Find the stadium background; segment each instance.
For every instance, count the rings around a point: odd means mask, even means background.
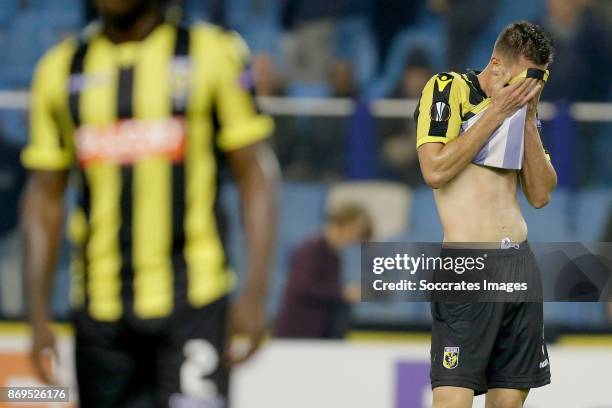
[[[450,69],[481,68],[486,64],[496,35],[506,23],[522,19],[541,23],[552,33],[558,49],[540,110],[544,139],[559,175],[559,186],[549,207],[536,211],[523,204],[531,241],[610,241],[612,209],[612,3],[608,0],[325,0],[170,0],[170,17],[219,22],[241,33],[253,51],[252,72],[261,109],[274,116],[278,125],[272,140],[283,170],[278,254],[269,304],[270,319],[274,319],[284,287],[289,252],[300,240],[320,229],[328,202],[348,196],[364,200],[378,222],[378,240],[438,241],[442,232],[431,193],[421,180],[415,153],[412,115],[421,87],[432,73]],[[274,341],[256,360],[236,374],[237,407],[314,406],[345,406],[426,407],[429,305],[416,303],[382,302],[358,304],[352,309],[348,341],[318,343]],[[32,382],[24,352],[27,348],[22,281],[17,226],[17,203],[25,175],[18,162],[18,151],[27,139],[27,89],[35,63],[45,50],[63,38],[77,32],[94,15],[82,0],[0,0],[0,318],[0,385]],[[602,303],[546,303],[545,308],[547,338],[555,343],[551,351],[554,380],[559,384],[536,392],[531,407],[612,407],[612,398],[598,385],[612,364],[611,309]],[[244,266],[236,193],[230,184],[223,193],[231,225],[230,256],[239,274]],[[60,321],[68,319],[68,248],[65,244],[53,301],[54,316]],[[351,248],[343,255],[346,282],[359,280],[359,248]],[[277,374],[289,364],[301,374],[292,383]],[[592,389],[579,399],[568,391],[573,384],[579,394],[582,386]],[[317,394],[299,398],[291,394],[303,392],[304,382]],[[61,327],[63,347],[70,348],[69,328]],[[576,380],[573,376],[582,369],[592,370]]]

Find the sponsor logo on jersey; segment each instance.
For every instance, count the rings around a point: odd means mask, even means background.
[[[436,84],[439,92],[442,92],[446,87],[446,86],[450,84],[453,78],[451,75],[445,74],[439,74],[436,81]]]
[[[78,128],[75,135],[78,161],[84,167],[96,161],[109,162],[124,164],[132,164],[145,157],[164,156],[175,162],[181,162],[184,157],[186,138],[186,125],[183,118],[172,117],[162,119],[148,120],[126,119],[107,125],[84,125]]]
[[[459,347],[444,347],[444,352],[442,364],[447,369],[455,369],[458,365]]]

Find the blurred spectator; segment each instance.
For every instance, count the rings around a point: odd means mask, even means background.
[[[210,21],[215,24],[224,25],[227,23],[226,18],[226,13],[225,9],[226,5],[226,0],[210,0],[206,1],[208,9],[209,9]]]
[[[355,83],[353,66],[349,60],[337,60],[332,63],[329,81],[332,96],[342,98],[353,98],[357,96],[358,90]]]
[[[253,55],[252,64],[252,72],[256,95],[259,96],[281,96],[284,92],[284,84],[278,72],[273,56],[265,53]]]
[[[612,206],[611,206],[608,212],[608,218],[606,226],[604,230],[603,236],[601,240],[603,242],[612,242]]]
[[[284,0],[284,6],[282,16],[282,23],[285,29],[292,30],[303,24],[324,19],[331,19],[346,15],[357,9],[358,1],[352,0]]]
[[[292,82],[311,83],[321,83],[325,81],[333,60],[334,54],[334,50],[335,30],[333,21],[325,19],[303,25],[285,34],[282,46],[287,78]]]
[[[428,53],[423,49],[418,48],[414,50],[407,56],[405,65],[400,82],[396,88],[393,96],[397,98],[418,99],[426,83],[433,75],[432,67]]]
[[[425,1],[426,0],[371,0],[370,5],[371,9],[369,14],[371,17],[372,26],[376,40],[378,49],[379,67],[384,66],[391,45],[397,34],[402,30],[414,25]]]
[[[416,134],[414,120],[410,118],[402,121],[399,129],[390,129],[382,124],[382,129],[384,136],[381,151],[382,177],[405,183],[411,186],[422,184],[422,178],[415,148],[416,142]],[[393,95],[395,98],[418,99],[425,85],[434,73],[427,52],[423,49],[415,49],[409,54],[400,80]]]
[[[347,118],[334,116],[326,117],[312,117],[281,115],[276,118],[276,128],[275,149],[279,155],[284,178],[293,181],[303,181],[310,182],[314,181],[331,183],[343,180],[347,171],[347,144],[348,122]]]
[[[547,85],[544,89],[542,98],[546,100],[585,101],[606,101],[610,94],[610,88],[612,80],[612,71],[609,66],[612,62],[612,32],[605,20],[605,16],[595,16],[590,7],[591,3],[586,0],[547,0],[548,13],[541,25],[549,32],[555,44],[556,52],[555,59],[551,68],[551,75]]]
[[[429,6],[438,13],[444,15],[446,19],[448,27],[448,65],[450,70],[463,71],[467,68],[465,65],[465,60],[471,51],[474,40],[479,36],[490,21],[495,17],[495,13],[498,8],[500,0],[429,0]]]
[[[283,52],[287,70],[287,77],[290,82],[311,83],[322,83],[326,81],[334,61],[336,38],[335,19],[350,13],[353,9],[353,0],[285,0],[284,8],[282,14],[282,25],[286,31],[283,41]]]
[[[84,0],[85,4],[84,11],[84,16],[85,24],[87,24],[98,18],[98,14],[94,4],[95,0]]]
[[[4,137],[0,134],[0,258],[0,292],[1,308],[0,313],[5,317],[14,317],[21,316],[23,312],[23,296],[22,277],[20,273],[19,244],[19,235],[17,231],[18,209],[19,200],[25,180],[25,171],[19,161],[19,148],[7,142]]]
[[[382,172],[381,176],[386,179],[401,182],[413,187],[423,184],[423,180],[418,161],[417,150],[415,149],[416,141],[416,129],[412,120],[406,120],[402,130],[391,134],[384,139],[381,151]]]
[[[369,214],[360,206],[348,202],[331,210],[320,234],[301,243],[291,255],[289,276],[285,296],[278,315],[274,332],[275,337],[300,338],[339,338],[346,327],[346,310],[347,306],[360,300],[360,288],[354,284],[342,287],[341,269],[339,253],[340,249],[370,238],[372,234],[372,224]]]
[[[594,15],[599,16],[604,23],[609,26],[612,25],[612,1],[608,0],[595,0],[593,5],[594,11]]]

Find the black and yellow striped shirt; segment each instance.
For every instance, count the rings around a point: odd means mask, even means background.
[[[67,40],[49,51],[38,64],[33,84],[31,102],[31,141],[21,155],[26,168],[44,170],[73,169],[78,176],[78,203],[71,217],[70,236],[75,245],[72,298],[77,307],[84,307],[95,320],[115,321],[127,314],[144,319],[166,317],[179,305],[203,306],[226,294],[232,288],[233,276],[228,270],[215,211],[218,195],[218,154],[249,145],[270,135],[273,125],[271,119],[258,114],[247,85],[245,63],[249,52],[238,36],[210,25],[198,24],[187,28],[163,22],[142,41],[114,44],[95,27],[90,27],[80,37]]]
[[[490,100],[481,89],[475,72],[469,71],[465,73],[448,72],[436,74],[428,81],[422,92],[414,117],[417,124],[417,147],[427,143],[448,143],[460,135],[462,124],[486,108],[490,104]]]
[[[430,78],[423,90],[414,114],[417,130],[416,148],[428,143],[441,143],[446,144],[457,138],[462,132],[462,128],[469,120],[489,107],[491,100],[481,88],[476,71],[470,70],[464,73],[450,72],[439,73]],[[543,82],[548,80],[549,71],[540,71]],[[527,76],[527,69],[510,82]],[[545,149],[546,159],[551,160],[549,153]],[[536,122],[539,129],[540,125],[539,118]]]

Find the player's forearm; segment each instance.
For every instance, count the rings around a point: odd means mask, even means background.
[[[60,247],[63,221],[63,203],[60,197],[51,197],[39,189],[34,182],[30,182],[24,194],[22,205],[22,227],[24,240],[23,261],[24,271],[26,276],[29,318],[32,324],[37,326],[44,325],[49,321],[49,300]]]
[[[525,129],[525,154],[522,169],[520,173],[520,177],[522,189],[527,199],[532,206],[536,208],[540,208],[546,205],[550,200],[551,194],[557,183],[557,175],[552,165],[546,156],[537,128],[532,120],[528,120]]]
[[[495,130],[500,126],[504,119],[501,115],[491,110],[487,110],[479,121],[478,121],[468,130],[464,134],[445,145],[438,154],[432,155],[428,158],[429,163],[426,167],[421,164],[427,184],[434,188],[441,188],[459,174],[473,159]]]
[[[267,147],[258,153],[257,162],[250,166],[251,170],[242,176],[239,185],[243,211],[244,225],[246,239],[248,266],[248,275],[245,287],[245,295],[257,300],[263,300],[267,294],[269,275],[275,245],[276,233],[278,173],[276,160]]]
[[[259,189],[259,193],[254,190],[243,193],[243,203],[244,225],[247,250],[248,274],[245,287],[245,295],[260,300],[266,297],[268,288],[270,263],[273,253],[273,244],[275,240],[275,232],[276,226],[274,212],[275,203],[273,190],[271,186],[266,186]]]

